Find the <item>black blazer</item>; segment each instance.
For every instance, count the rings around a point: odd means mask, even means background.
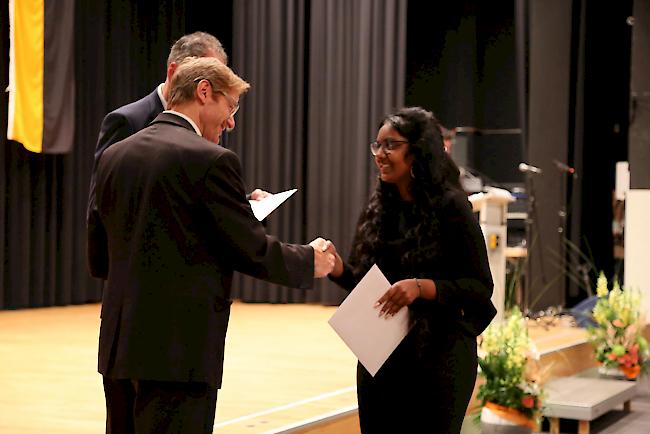
[[[96,173],[100,158],[106,150],[112,145],[122,140],[143,129],[151,123],[165,109],[159,96],[156,87],[151,93],[141,99],[118,108],[106,115],[102,121],[96,147],[89,189],[88,213],[92,207],[95,199],[96,177]],[[221,137],[220,143],[223,147],[227,147],[227,134],[223,133]]]
[[[245,195],[239,159],[235,154],[198,136],[187,121],[173,114],[163,112],[145,129],[110,147],[100,159],[97,174],[96,205],[90,212],[88,222],[88,264],[92,276],[108,279],[103,294],[99,349],[99,372],[113,378],[129,378],[165,381],[192,381],[209,382],[219,387],[221,383],[224,344],[229,314],[231,279],[235,270],[275,283],[298,288],[310,288],[313,283],[313,249],[309,246],[285,244],[266,234],[262,225],[253,215]]]
[[[152,92],[139,100],[118,108],[105,116],[101,125],[95,152],[89,190],[89,194],[88,213],[94,205],[96,184],[96,173],[100,158],[107,149],[112,145],[124,139],[141,130],[151,123],[157,115],[163,112],[164,108],[156,89]]]
[[[435,280],[438,297],[434,300],[416,299],[409,307],[410,311],[441,323],[441,329],[433,328],[432,333],[441,332],[446,333],[449,327],[457,326],[469,336],[476,337],[487,327],[497,312],[491,301],[493,283],[489,266],[483,233],[464,192],[456,191],[448,191],[443,198],[440,208],[437,213],[440,226],[440,252],[420,269],[405,269],[399,259],[408,253],[408,247],[401,241],[405,236],[396,229],[394,236],[384,240],[384,249],[373,253],[378,265],[390,282],[416,277]],[[359,259],[353,253],[344,267],[344,273],[337,278],[330,278],[345,289],[352,290],[364,275],[367,270],[357,276],[353,271],[349,263],[358,263]],[[360,235],[357,230],[356,237]]]

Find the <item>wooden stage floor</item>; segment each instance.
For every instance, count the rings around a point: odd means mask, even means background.
[[[214,433],[266,433],[281,432],[311,421],[356,408],[355,374],[356,359],[326,322],[336,308],[313,305],[278,305],[234,303],[232,311],[226,346],[224,381],[219,394]],[[0,434],[91,434],[104,432],[105,411],[101,377],[96,370],[99,304],[0,312]],[[530,330],[542,353],[554,352],[584,340],[584,331],[575,329],[543,330]]]

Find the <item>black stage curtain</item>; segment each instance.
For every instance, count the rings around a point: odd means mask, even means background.
[[[304,227],[304,195],[306,182],[304,161],[305,105],[304,83],[307,76],[305,65],[305,37],[307,30],[307,4],[305,0],[253,0],[246,2],[239,2],[234,5],[233,69],[251,84],[251,89],[241,100],[241,109],[236,118],[237,126],[229,138],[231,146],[241,159],[245,178],[250,190],[258,187],[274,193],[294,188],[299,190],[266,220],[267,232],[286,242],[306,243]],[[243,275],[238,275],[235,280],[232,297],[252,302],[305,302],[305,291],[274,285]]]
[[[406,28],[406,0],[363,0],[352,2],[345,0],[253,0],[234,4],[235,27],[233,62],[235,70],[252,83],[252,90],[245,97],[233,136],[235,149],[242,158],[245,175],[251,189],[260,186],[275,191],[297,187],[299,192],[268,219],[268,231],[283,240],[304,243],[320,235],[333,240],[344,258],[347,254],[359,213],[366,202],[376,174],[372,170],[368,144],[375,137],[379,121],[383,115],[403,103]],[[289,302],[316,302],[324,304],[339,304],[346,294],[327,279],[317,282],[315,290],[304,291],[279,287],[245,277],[236,280],[234,296],[247,301],[284,303]]]
[[[2,91],[0,105],[0,169],[0,309],[11,309],[95,302],[101,299],[101,283],[87,275],[85,256],[85,214],[90,174],[97,135],[102,118],[110,110],[147,94],[164,79],[167,54],[173,41],[185,33],[202,30],[212,33],[220,39],[229,53],[232,39],[232,2],[195,3],[188,1],[157,1],[155,10],[130,0],[113,0],[104,2],[75,1],[75,36],[76,100],[68,102],[76,117],[73,151],[64,155],[46,155],[29,153],[20,144],[6,140],[7,114],[7,94]],[[0,38],[1,90],[8,85],[8,18],[5,8],[0,16],[2,23]]]
[[[534,230],[528,234],[528,262],[526,288],[526,305],[532,309],[554,305],[563,305],[565,301],[564,263],[562,262],[565,232],[559,233],[559,228],[566,227],[559,212],[566,204],[565,185],[567,180],[559,174],[552,161],[567,162],[569,154],[569,138],[572,133],[570,103],[574,86],[571,80],[572,41],[572,3],[561,0],[542,1],[530,0],[529,5],[529,44],[528,48],[529,70],[527,161],[531,164],[543,168],[542,176],[528,175],[527,192],[534,197],[535,209],[531,217]]]
[[[114,0],[103,2],[77,1],[75,7],[75,33],[76,101],[69,101],[77,119],[72,153],[65,155],[33,155],[3,136],[0,153],[0,192],[0,309],[61,305],[100,301],[102,284],[87,275],[85,253],[85,215],[90,174],[98,129],[104,115],[112,109],[146,95],[164,79],[166,57],[170,46],[180,35],[198,30],[208,31],[222,40],[234,69],[253,84],[253,90],[245,97],[232,140],[236,151],[241,155],[250,189],[257,186],[276,191],[297,186],[301,192],[269,219],[269,232],[287,241],[305,242],[320,234],[334,240],[346,255],[357,216],[373,182],[367,143],[375,136],[378,119],[386,112],[401,105],[403,97],[406,14],[406,0],[321,1],[289,0],[235,2],[236,42],[233,48],[233,2],[160,1],[155,9],[127,0]],[[328,282],[319,284],[315,291],[297,291],[239,279],[233,295],[248,301],[281,302],[316,301],[332,305],[341,301],[344,293]],[[0,53],[2,57],[2,89],[8,82],[8,18],[3,14]],[[6,131],[7,100],[4,92],[0,112],[2,131]]]
[[[606,4],[582,0],[517,0],[513,2],[482,2],[478,0],[464,0],[455,2],[409,2],[407,57],[406,102],[431,108],[448,127],[472,125],[479,128],[523,128],[522,138],[510,135],[471,138],[467,165],[498,183],[524,185],[524,175],[516,170],[518,163],[524,161],[542,167],[545,172],[533,180],[536,191],[535,241],[529,240],[529,263],[524,307],[539,309],[554,305],[573,305],[587,296],[582,279],[586,261],[576,253],[576,248],[591,258],[597,270],[603,269],[611,277],[613,270],[613,254],[611,233],[615,162],[627,159],[631,27],[625,21],[632,13],[632,0]],[[552,160],[575,167],[579,177],[564,176]],[[561,210],[567,213],[563,222],[559,214]],[[560,225],[564,226],[564,235],[557,233]]]
[[[582,210],[572,217],[579,229],[572,233],[574,242],[579,243],[581,250],[592,255],[596,269],[591,275],[594,282],[596,271],[603,270],[608,277],[613,276],[616,270],[613,251],[612,223],[613,219],[613,194],[615,187],[615,162],[628,160],[628,138],[632,116],[630,100],[630,83],[633,27],[626,20],[633,15],[633,7],[645,1],[622,0],[612,3],[609,8],[603,3],[584,0],[576,2],[582,9],[584,31],[581,43],[584,49],[584,68],[576,74],[584,88],[582,106],[584,110],[581,117],[576,116],[576,130],[582,130],[582,137],[576,137],[573,157],[581,182],[576,182],[580,194],[573,198],[573,207]],[[583,290],[577,292],[576,297],[568,299],[569,306],[589,295]],[[635,160],[629,155],[630,165]],[[648,172],[647,166],[643,171]]]
[[[648,45],[650,41],[650,3],[639,0],[635,0],[634,5],[634,23],[632,40],[631,67],[630,106],[631,110],[630,117],[629,146],[630,177],[630,188],[635,189],[650,189],[650,145],[650,112],[649,108],[650,94],[650,62],[646,54]]]
[[[610,7],[594,2],[575,0],[571,2],[530,0],[530,55],[529,133],[528,154],[530,161],[542,167],[545,172],[536,182],[538,213],[536,217],[539,247],[531,245],[528,295],[529,307],[537,309],[552,305],[572,306],[590,294],[584,282],[590,280],[592,294],[597,273],[602,269],[610,277],[614,272],[612,222],[613,218],[612,198],[615,185],[615,162],[627,160],[631,38],[631,28],[625,21],[632,13],[632,0],[621,1]],[[571,176],[556,167],[553,160],[564,162],[576,169],[577,176]],[[563,209],[567,213],[564,220],[559,214]],[[581,258],[576,248],[590,259]],[[563,225],[565,235],[558,232]]]
[[[307,237],[312,238],[320,234],[334,241],[343,259],[348,256],[360,212],[367,202],[370,192],[375,186],[377,174],[369,149],[369,142],[375,139],[380,121],[385,115],[404,104],[404,93],[406,54],[407,0],[362,0],[351,2],[344,0],[312,1],[309,68],[310,72],[308,92],[309,97],[307,146],[308,180],[306,204]],[[316,299],[327,304],[338,304],[346,293],[325,279],[317,283],[318,292],[308,294],[308,300]]]
[[[349,248],[355,221],[375,180],[367,149],[382,114],[403,103],[405,87],[407,103],[431,108],[450,127],[466,125],[482,128],[524,127],[525,139],[500,137],[498,144],[477,138],[474,158],[477,169],[500,182],[523,182],[515,164],[525,159],[543,166],[548,182],[538,189],[539,232],[554,242],[555,258],[562,245],[557,233],[559,207],[567,207],[567,236],[584,251],[590,251],[598,268],[612,274],[611,203],[615,162],[627,159],[631,27],[624,20],[632,14],[632,0],[603,4],[582,0],[542,2],[531,0],[491,4],[468,0],[448,4],[399,0],[297,0],[193,2],[185,0],[158,1],[154,9],[129,0],[75,1],[75,39],[76,99],[68,104],[76,118],[73,151],[65,155],[31,154],[20,145],[6,140],[7,93],[1,92],[0,115],[0,310],[99,301],[102,284],[87,275],[85,260],[85,211],[92,156],[101,119],[109,110],[148,94],[163,79],[169,46],[183,34],[198,30],[208,31],[222,40],[236,70],[254,86],[244,100],[233,142],[242,159],[249,187],[261,186],[274,191],[297,186],[299,193],[269,219],[268,231],[288,241],[305,242],[318,235],[332,238],[345,256]],[[298,291],[239,281],[234,295],[250,301],[317,301],[328,304],[339,302],[344,294],[328,282],[319,283],[316,291]],[[580,300],[586,294],[571,287],[566,294],[559,283],[539,299],[542,289],[532,290],[527,299],[540,306]],[[8,15],[0,7],[0,90],[8,84]],[[563,185],[552,158],[576,166],[580,177]],[[557,282],[558,267],[534,267],[538,279]],[[233,3],[236,9],[236,40],[233,46]]]

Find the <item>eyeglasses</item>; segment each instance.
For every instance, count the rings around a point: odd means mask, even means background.
[[[240,107],[238,103],[236,101],[232,96],[221,90],[216,90],[216,92],[220,93],[227,99],[231,112],[229,117],[233,117],[238,111]]]
[[[371,153],[375,156],[379,154],[383,148],[384,153],[389,154],[394,150],[398,148],[402,143],[408,143],[408,140],[400,140],[386,139],[383,143],[375,141],[370,143],[370,147]]]
[[[216,88],[209,78],[199,77],[194,80],[194,83],[198,83],[202,80],[207,80],[213,90],[213,92],[222,94],[226,99],[229,105],[231,111],[230,115],[231,119],[238,111],[240,107],[236,100],[230,95],[224,91]]]

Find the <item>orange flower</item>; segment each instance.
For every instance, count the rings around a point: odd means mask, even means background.
[[[529,395],[525,395],[522,399],[522,405],[527,408],[533,408],[535,405],[535,400],[533,396]]]
[[[612,325],[616,326],[614,327],[620,327],[618,328],[624,327],[624,326],[623,322],[619,319],[616,319],[612,321]]]
[[[635,366],[628,367],[622,366],[621,369],[626,377],[626,378],[631,379],[635,379],[640,373],[641,369],[640,365],[633,365]]]

